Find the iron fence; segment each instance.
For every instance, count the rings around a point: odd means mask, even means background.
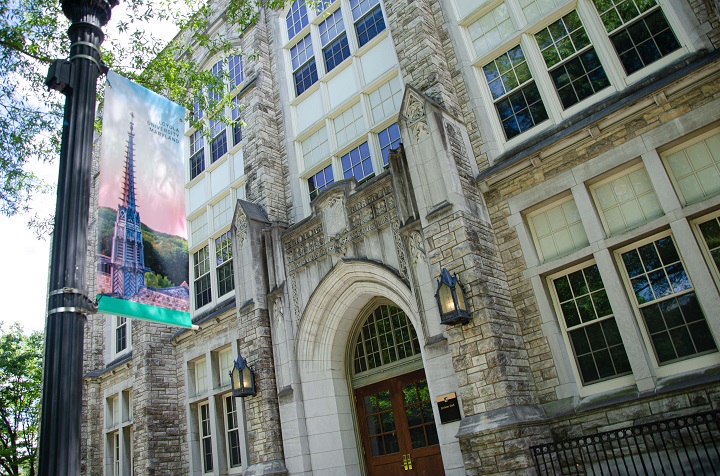
[[[720,409],[701,413],[618,429],[530,447],[539,475],[709,475],[720,474]]]

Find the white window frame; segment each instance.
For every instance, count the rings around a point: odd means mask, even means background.
[[[546,277],[547,286],[553,306],[554,316],[557,322],[560,327],[563,340],[575,380],[582,395],[592,394],[605,392],[632,385],[636,381],[631,368],[631,373],[608,378],[588,384],[584,384],[578,365],[572,342],[570,340],[567,327],[562,313],[559,300],[554,284],[554,280],[570,274],[574,272],[597,264],[594,258],[573,266],[567,267]],[[612,317],[617,321],[623,318],[613,311]],[[623,347],[627,353],[625,338],[623,340]],[[603,276],[599,266],[598,270],[602,280]],[[600,319],[608,319],[607,315]],[[598,320],[591,322],[600,322]]]
[[[113,355],[115,358],[129,353],[132,349],[132,320],[129,318],[121,316],[113,315],[111,319],[112,325],[112,335],[111,344],[113,351]],[[118,348],[118,333],[120,329],[124,329],[125,335],[125,347],[121,349]]]
[[[667,174],[671,181],[676,194],[683,206],[688,206],[718,195],[720,191],[713,193],[715,194],[706,195],[702,198],[692,201],[688,201],[683,193],[668,161],[668,157],[673,154],[693,146],[710,138],[716,136],[720,137],[720,127],[714,127],[714,128],[670,148],[664,150],[659,154],[661,158]],[[720,170],[720,163],[715,166]]]
[[[687,53],[694,51],[694,46],[678,17],[674,7],[669,0],[657,0],[681,47],[628,76],[625,71],[595,7],[591,0],[571,0],[555,7],[548,13],[529,23],[518,0],[504,0],[510,13],[511,20],[517,31],[487,51],[481,56],[477,56],[467,27],[496,7],[500,2],[486,3],[469,12],[458,22],[465,49],[480,88],[479,106],[483,108],[488,118],[487,124],[490,128],[501,153],[554,126],[580,111],[641,80],[674,62]],[[567,14],[576,9],[611,85],[567,108],[563,109],[534,36],[538,32]],[[527,130],[508,140],[505,136],[482,67],[517,45],[522,47],[529,68],[537,86],[549,119]]]
[[[720,348],[717,344],[719,351],[684,358],[661,365],[658,360],[641,311],[641,306],[638,302],[622,258],[622,254],[628,251],[638,249],[643,246],[669,236],[673,241],[682,265],[690,283],[691,287],[678,293],[673,293],[669,296],[678,296],[694,292],[698,303],[703,313],[706,323],[711,315],[705,307],[703,302],[698,295],[693,284],[693,276],[684,261],[681,249],[670,230],[666,230],[633,242],[614,251],[618,269],[643,339],[643,343],[658,377],[663,377],[720,363]],[[667,298],[650,301],[656,303]]]
[[[104,400],[105,418],[105,446],[104,450],[105,456],[103,474],[110,476],[130,476],[134,474],[133,437],[133,424],[132,399],[133,391],[131,387],[125,388],[114,386],[106,391]]]
[[[600,179],[589,184],[589,189],[595,208],[603,226],[606,236],[616,236],[643,225],[655,219],[664,215],[664,211],[653,182],[643,162],[638,162],[633,165],[625,166],[618,170],[614,170],[607,174],[604,174]],[[597,193],[597,189],[620,178],[642,169],[645,170],[649,183],[652,187],[652,192],[655,196],[658,206],[660,212],[657,216],[645,217],[645,220],[639,223],[632,224],[614,232],[610,229],[604,211],[601,206]]]
[[[212,428],[211,422],[212,418],[212,414],[209,402],[205,401],[197,404],[199,432],[200,453],[201,461],[201,470],[203,474],[213,473],[215,469],[214,461],[215,453],[213,445]],[[210,466],[208,469],[207,457],[205,450],[205,441],[210,440]],[[207,421],[203,417],[203,409],[206,409],[207,413]],[[207,422],[207,432],[205,432],[204,423]]]
[[[572,250],[549,257],[545,257],[541,247],[538,232],[533,222],[533,218],[548,211],[553,208],[560,207],[566,203],[571,202],[575,203],[576,210],[577,208],[573,194],[567,194],[537,208],[530,210],[525,214],[528,227],[530,231],[538,258],[542,262],[546,262],[572,253],[589,245],[589,240],[581,215],[578,222],[585,234],[586,243],[581,246],[575,246]],[[578,214],[580,215],[579,209]]]
[[[720,219],[720,210],[717,210],[710,213],[706,214],[691,221],[690,224],[698,242],[704,258],[714,280],[716,286],[720,291],[720,270],[716,265],[712,256],[711,251],[708,246],[700,228],[701,225],[709,221]]]

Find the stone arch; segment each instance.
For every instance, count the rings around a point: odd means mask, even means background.
[[[317,455],[322,455],[323,461],[312,462],[313,469],[319,463],[325,470],[339,474],[356,474],[361,464],[358,446],[354,408],[351,399],[352,391],[346,363],[347,349],[356,320],[363,317],[368,304],[380,298],[393,304],[403,310],[418,334],[421,343],[426,339],[419,324],[415,301],[407,284],[391,269],[380,264],[365,260],[341,260],[323,279],[313,293],[306,306],[297,331],[295,349],[306,424],[308,449],[311,460]]]
[[[298,329],[296,341],[296,352],[301,374],[305,371],[323,371],[330,370],[344,375],[346,351],[349,336],[355,322],[367,304],[378,297],[386,298],[402,309],[410,320],[422,343],[426,337],[422,333],[415,301],[410,289],[395,272],[378,263],[362,260],[341,260],[323,279],[313,293],[306,306]]]

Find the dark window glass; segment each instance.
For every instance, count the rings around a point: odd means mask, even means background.
[[[292,5],[286,16],[286,23],[288,35],[288,38],[291,39],[304,27],[308,24],[307,9],[304,0],[295,0]]]
[[[380,5],[377,5],[374,9],[355,23],[355,26],[358,38],[358,43],[360,48],[385,29],[385,24]]]
[[[391,149],[396,149],[402,143],[398,125],[395,123],[378,133],[378,139],[380,144],[383,160],[383,164],[386,168],[388,165],[388,156]]]
[[[702,310],[699,305],[688,276],[681,261],[672,237],[667,236],[622,254],[623,264],[628,275],[657,359],[661,365],[717,350]]]
[[[299,70],[294,73],[296,92],[297,96],[301,94],[308,88],[318,80],[318,76],[314,57],[311,61],[302,66]]]
[[[315,198],[318,194],[334,181],[332,166],[328,166],[308,179],[308,184],[310,195],[311,200]]]
[[[595,264],[553,280],[554,287],[557,295],[563,320],[581,378],[584,385],[630,373],[631,369],[609,301],[597,267]]]
[[[368,143],[365,142],[341,157],[341,161],[343,169],[343,174],[344,178],[349,178],[353,177],[359,182],[368,179],[374,175],[370,153]]]
[[[350,56],[350,52],[347,37],[344,33],[338,38],[336,39],[323,49],[326,67],[326,72],[329,72],[343,61]]]

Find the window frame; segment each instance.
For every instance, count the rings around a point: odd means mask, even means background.
[[[554,285],[554,281],[580,270],[586,269],[593,265],[597,266],[596,260],[592,257],[591,258],[575,265],[567,267],[546,276],[544,280],[549,293],[555,321],[559,327],[565,347],[565,351],[570,358],[565,359],[570,362],[575,381],[582,394],[599,393],[628,386],[636,383],[632,368],[628,372],[586,383],[584,382],[570,337],[568,328],[561,310],[561,304]],[[587,327],[602,320],[613,318],[616,322],[622,318],[613,310],[612,314],[574,327],[571,330]],[[623,338],[622,344],[627,356],[627,344]],[[598,265],[598,274],[603,279],[602,273]],[[603,282],[603,289],[607,289],[604,279]]]
[[[458,20],[457,25],[471,69],[476,77],[480,92],[475,104],[491,117],[486,121],[498,145],[498,155],[558,124],[585,109],[645,78],[677,60],[683,55],[694,50],[685,28],[677,19],[674,6],[666,0],[656,0],[680,46],[675,50],[631,74],[626,73],[592,0],[573,0],[565,1],[532,19],[523,11],[518,0],[505,0],[515,32],[494,43],[480,55],[475,49],[469,28],[483,16],[492,12],[493,8],[483,5],[464,11]],[[604,69],[610,85],[566,108],[562,104],[541,54],[534,35],[573,10],[577,12],[600,64]],[[510,139],[506,137],[483,71],[483,66],[517,45],[521,45],[550,120],[524,131]],[[497,3],[493,1],[492,6],[496,7]]]
[[[199,440],[200,445],[201,471],[203,474],[212,473],[214,470],[214,453],[211,421],[212,417],[209,401],[207,401],[197,403]],[[205,409],[207,418],[204,418],[203,413]],[[206,428],[208,432],[204,432]],[[209,453],[207,447],[207,446],[209,446]]]
[[[585,235],[586,243],[581,246],[577,246],[570,250],[564,253],[558,253],[556,256],[546,257],[540,245],[540,238],[534,225],[533,218],[550,210],[557,207],[561,207],[566,203],[575,201],[575,197],[570,193],[558,196],[537,206],[525,211],[523,215],[532,239],[535,251],[540,262],[545,263],[571,254],[590,245],[586,229],[581,216],[578,222],[574,222],[571,224],[579,223]],[[580,212],[575,202],[575,207],[580,215]],[[554,232],[550,235],[554,236]]]
[[[651,364],[659,377],[663,377],[676,374],[680,372],[711,365],[720,362],[720,346],[715,342],[716,350],[673,359],[665,363],[660,362],[641,310],[654,304],[667,301],[675,297],[682,296],[687,294],[694,293],[704,319],[708,326],[708,313],[693,284],[693,277],[688,267],[685,263],[682,253],[682,247],[678,246],[671,230],[667,229],[637,240],[613,250],[614,259],[635,319]],[[648,244],[656,242],[669,236],[673,243],[681,264],[691,287],[645,303],[639,304],[622,257],[623,254],[633,250],[637,250]]]
[[[689,148],[716,136],[720,139],[720,127],[713,125],[711,129],[705,131],[680,143],[659,152],[660,157],[665,171],[671,182],[676,195],[681,203],[684,207],[695,204],[716,196],[720,195],[720,190],[714,193],[692,201],[688,201],[684,194],[668,160],[671,155]],[[715,162],[715,167],[720,177],[720,162]],[[693,174],[699,173],[694,168]]]
[[[650,178],[649,173],[645,165],[641,160],[634,163],[630,163],[623,167],[614,169],[604,174],[592,181],[588,183],[588,189],[594,206],[603,228],[606,237],[618,236],[651,222],[656,219],[665,216],[665,211],[663,208],[653,182]],[[642,169],[646,172],[648,182],[652,187],[652,191],[658,204],[659,214],[655,216],[645,217],[645,220],[635,224],[627,225],[623,228],[615,231],[611,230],[597,194],[597,189],[623,177],[627,177],[631,174]],[[635,194],[635,201],[639,197]],[[644,209],[642,214],[645,216]],[[645,195],[650,194],[647,191]]]

